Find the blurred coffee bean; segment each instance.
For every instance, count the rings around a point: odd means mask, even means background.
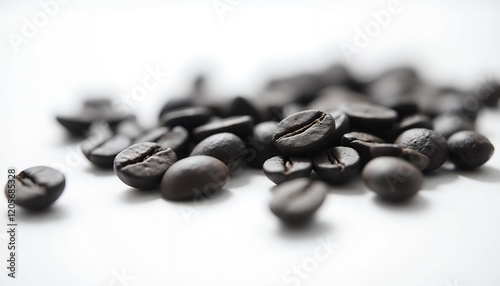
[[[169,132],[170,128],[162,126],[163,127],[157,127],[146,131],[134,140],[134,143],[149,142],[155,142],[161,137],[168,132]]]
[[[461,131],[454,134],[448,139],[448,143],[450,150],[450,159],[458,169],[471,170],[479,167],[489,160],[492,156],[494,152],[494,147],[490,141],[483,135],[474,131]]]
[[[276,184],[280,184],[286,181],[301,177],[309,177],[313,167],[311,161],[307,158],[297,157],[293,157],[275,156],[265,161],[262,167],[265,175],[273,182]]]
[[[167,113],[175,110],[187,108],[195,106],[194,105],[194,100],[190,98],[178,98],[176,99],[171,99],[165,103],[160,112],[158,118],[160,118],[161,119],[163,115]]]
[[[277,148],[272,140],[272,137],[279,123],[275,121],[267,121],[257,124],[254,128],[253,135],[247,144],[247,155],[248,165],[252,167],[260,169],[266,160],[270,158],[279,154],[279,152]]]
[[[367,132],[371,133],[375,132],[379,132],[385,128],[389,128],[392,124],[396,122],[397,118],[397,114],[394,110],[381,106],[368,103],[348,103],[343,106],[342,109],[346,114],[349,118],[350,127],[359,131]]]
[[[182,158],[187,156],[187,152],[189,148],[189,133],[186,129],[181,126],[177,126],[169,130],[156,140],[156,143],[160,145],[163,149],[172,148],[176,153],[178,158]]]
[[[334,110],[338,110],[341,111],[344,105],[351,103],[359,103],[370,102],[370,100],[367,96],[347,89],[343,87],[329,87],[322,90],[319,94],[317,98],[306,106],[306,109],[313,110],[320,110],[324,112],[330,112]]]
[[[334,119],[336,128],[333,136],[332,143],[333,146],[337,146],[341,144],[341,142],[342,136],[350,131],[350,127],[349,120],[348,116],[344,113],[340,111],[333,111],[329,113],[334,117]]]
[[[163,115],[160,120],[161,121],[161,125],[169,127],[181,126],[189,130],[199,126],[205,124],[211,119],[212,113],[208,108],[204,107],[189,107],[168,112]]]
[[[198,127],[193,130],[193,135],[196,140],[200,141],[212,135],[219,133],[225,132],[232,133],[240,137],[243,141],[247,141],[252,134],[254,125],[253,120],[250,116],[236,116],[234,117],[230,117],[214,121]]]
[[[228,117],[234,116],[238,116],[245,115],[251,116],[255,124],[260,123],[263,119],[263,112],[258,109],[257,106],[248,99],[241,97],[238,96],[233,99],[229,108]]]
[[[442,114],[434,118],[433,122],[434,130],[442,135],[446,138],[448,138],[455,133],[461,131],[470,130],[474,130],[474,124],[470,121],[459,116],[454,114]]]
[[[87,138],[81,145],[82,152],[88,160],[96,166],[103,168],[113,168],[113,162],[116,155],[131,145],[131,139],[125,136],[118,134],[114,135],[110,134],[96,134]]]
[[[493,108],[494,107],[498,107],[498,103],[500,99],[500,84],[498,80],[492,80],[490,79],[476,87],[475,91],[474,96],[480,100],[485,106]]]

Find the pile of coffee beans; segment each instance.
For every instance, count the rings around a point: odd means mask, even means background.
[[[402,67],[389,70],[367,82],[352,76],[344,66],[334,65],[323,71],[270,80],[261,94],[251,97],[238,97],[223,99],[207,95],[205,77],[195,79],[192,90],[182,97],[167,101],[159,113],[157,126],[146,128],[140,126],[134,115],[122,112],[108,100],[99,98],[86,100],[78,113],[68,116],[56,116],[57,121],[73,135],[86,137],[81,145],[82,152],[97,169],[112,169],[123,183],[134,188],[158,190],[166,200],[191,200],[216,194],[223,188],[232,176],[238,176],[244,167],[259,168],[276,186],[272,190],[271,211],[285,223],[300,224],[308,221],[322,204],[329,189],[361,177],[366,186],[383,199],[391,201],[404,201],[415,195],[422,187],[425,175],[438,169],[449,159],[458,169],[467,170],[478,168],[490,159],[495,149],[486,137],[474,131],[476,118],[482,109],[497,107],[500,96],[500,84],[492,82],[471,91],[466,91],[451,87],[436,87],[426,84],[411,67]],[[32,167],[15,176],[19,184],[17,205],[33,209],[45,208],[60,196],[64,187],[64,176],[57,171],[47,167]]]

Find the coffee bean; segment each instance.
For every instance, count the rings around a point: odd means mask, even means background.
[[[216,194],[229,181],[230,172],[226,165],[218,159],[208,156],[200,155],[185,158],[174,163],[165,173],[162,179],[161,186],[161,192],[164,199],[171,200],[187,200],[196,198],[199,199],[205,196],[210,196]]]
[[[360,157],[360,165],[363,166],[370,160],[372,159],[372,146],[385,143],[384,140],[376,136],[367,133],[357,132],[350,132],[343,135],[341,141],[341,145],[355,149],[358,153]],[[375,148],[374,153],[378,152]]]
[[[490,159],[494,152],[494,147],[491,143],[485,136],[474,131],[463,131],[453,134],[448,140],[448,144],[450,148],[450,158],[457,168],[467,170],[478,168]]]
[[[266,160],[270,158],[279,154],[279,152],[277,148],[272,140],[272,137],[277,127],[278,122],[274,121],[266,121],[255,125],[253,132],[253,136],[249,140],[247,144],[247,155],[248,165],[252,167],[260,169]]]
[[[65,187],[65,178],[63,174],[57,170],[46,166],[38,166],[25,169],[15,176],[15,185],[10,182],[7,183],[5,189],[5,193],[8,199],[15,199],[15,204],[30,210],[41,210],[46,208],[58,199],[63,192]],[[15,194],[10,191],[8,190],[15,190]]]
[[[191,156],[202,155],[211,156],[218,159],[227,165],[227,166],[232,173],[238,170],[242,165],[244,157],[246,153],[246,148],[244,142],[237,136],[231,133],[218,133],[210,136],[201,141],[195,146],[190,155]]]
[[[301,177],[309,177],[313,167],[311,162],[308,158],[275,156],[275,157],[270,158],[264,162],[263,167],[264,174],[273,182],[276,184],[280,184],[286,181]]]
[[[350,127],[349,120],[348,116],[344,113],[340,111],[333,111],[330,113],[333,117],[335,122],[336,129],[332,140],[332,144],[336,146],[340,145],[341,143],[342,136],[350,131]]]
[[[159,114],[159,118],[161,119],[165,114],[170,112],[176,110],[182,109],[195,106],[194,105],[194,103],[193,99],[189,98],[180,98],[176,99],[172,99],[166,102],[162,108]]]
[[[155,141],[164,149],[171,148],[177,153],[178,158],[182,158],[186,156],[189,148],[190,142],[189,143],[190,136],[189,138],[189,133],[186,129],[181,126],[176,126],[165,133],[159,138]]]
[[[225,132],[232,133],[236,135],[245,141],[252,135],[254,124],[252,118],[249,116],[238,116],[234,117],[231,117],[212,122],[198,127],[193,130],[193,135],[196,140],[200,141],[212,135],[219,133]]]
[[[421,188],[423,181],[423,175],[415,166],[402,159],[393,157],[379,157],[370,161],[364,168],[362,172],[362,178],[367,187],[374,191],[379,196],[384,199],[398,201],[405,200],[415,195]]]
[[[402,155],[402,149],[399,145],[395,144],[385,143],[369,143],[370,153],[371,157],[370,160],[377,157],[387,156],[394,157],[398,157]]]
[[[260,123],[263,119],[263,112],[258,109],[255,103],[254,103],[249,99],[242,97],[238,96],[233,99],[229,108],[228,117],[236,116],[247,115],[252,117],[254,123]]]
[[[131,139],[125,136],[119,134],[115,135],[109,134],[97,134],[88,138],[81,144],[81,148],[83,153],[88,160],[95,165],[102,168],[113,168],[113,161],[117,154],[131,145]]]
[[[356,150],[348,147],[333,147],[323,151],[313,156],[312,161],[314,170],[319,177],[324,180],[331,183],[337,184],[346,182],[355,175],[360,165],[360,157]]]
[[[446,138],[448,138],[455,133],[461,131],[470,130],[474,130],[474,123],[469,120],[453,114],[443,114],[434,118],[434,130],[442,135]]]
[[[474,90],[476,90],[478,99],[480,99],[484,105],[491,108],[498,107],[498,103],[500,99],[500,84],[497,79],[497,81],[491,80],[489,80],[483,83]]]
[[[342,106],[342,111],[344,111],[349,118],[351,128],[361,131],[368,132],[378,132],[384,129],[389,127],[396,122],[398,116],[396,112],[392,109],[381,106],[368,103],[353,103],[348,103]]]
[[[274,188],[273,195],[270,205],[271,211],[280,219],[284,222],[290,224],[301,224],[310,220],[314,214],[323,203],[325,199],[328,188],[324,183],[317,181],[313,181],[306,178],[299,178],[281,184]]]
[[[335,130],[335,122],[332,115],[316,110],[307,110],[288,116],[279,123],[273,136],[273,140],[278,149],[285,155],[305,155],[313,153],[320,149],[324,148],[332,142]]]
[[[320,110],[326,112],[330,112],[334,110],[342,111],[343,106],[350,103],[360,103],[369,102],[370,99],[365,95],[355,92],[344,87],[329,87],[322,90],[314,101],[307,105],[307,109],[314,110]]]
[[[134,143],[151,142],[156,142],[164,135],[170,131],[170,128],[162,126],[163,127],[158,127],[148,130],[142,134],[134,140]]]
[[[409,148],[403,148],[402,151],[401,157],[418,168],[418,169],[422,171],[426,169],[429,166],[430,162],[429,158],[425,155],[421,153],[416,150]]]
[[[160,145],[152,142],[146,142],[142,143],[137,143],[120,152],[114,159],[114,170],[119,179],[126,184],[137,189],[151,189],[156,187],[160,184],[162,177],[167,169],[176,162],[177,158],[175,152],[171,149],[162,149]]]
[[[211,119],[212,113],[208,108],[202,107],[188,107],[190,108],[185,108],[171,111],[164,114],[160,119],[161,125],[169,127],[181,126],[189,130],[199,126],[205,124]]]
[[[405,148],[413,149],[427,156],[430,161],[429,166],[423,171],[428,172],[432,171],[443,165],[448,158],[449,154],[449,149],[445,138],[437,132],[428,129],[418,128],[411,129],[404,132],[396,139],[395,143]]]

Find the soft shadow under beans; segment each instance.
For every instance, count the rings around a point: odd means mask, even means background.
[[[458,174],[467,178],[483,182],[500,182],[500,169],[494,167],[488,166],[482,166],[477,169],[468,171],[457,171]]]
[[[439,168],[439,169],[430,173],[424,173],[425,176],[424,179],[422,190],[432,190],[436,189],[440,185],[445,185],[450,183],[458,179],[458,175],[455,170],[450,170],[446,168]]]
[[[85,169],[86,172],[89,173],[94,176],[99,177],[106,177],[115,175],[115,171],[114,173],[113,169],[107,169],[101,168],[94,166],[91,165],[86,168]]]
[[[122,191],[121,198],[124,202],[132,204],[143,203],[149,202],[161,198],[161,195],[159,189],[147,190],[143,190],[132,188],[127,188],[126,190]]]
[[[307,223],[300,225],[290,225],[277,221],[280,225],[278,227],[277,231],[279,236],[286,239],[307,239],[316,238],[324,235],[333,231],[333,227],[330,223],[323,221],[319,221],[315,218],[311,218],[313,219]]]
[[[200,198],[196,199],[192,199],[181,201],[168,201],[174,204],[189,206],[193,206],[195,207],[199,205],[207,206],[216,204],[221,203],[227,200],[232,196],[232,192],[227,189],[228,188],[223,188],[211,195],[207,196],[203,196]]]
[[[32,223],[36,224],[47,223],[51,223],[65,219],[68,215],[67,209],[57,203],[45,209],[36,211],[29,210],[18,207],[16,213],[16,218],[19,222],[26,223]]]
[[[336,185],[334,184],[329,184],[329,190],[328,192],[332,194],[346,196],[356,196],[363,195],[367,194],[367,189],[365,185],[363,183],[359,175],[354,176],[356,177],[351,178],[348,182],[341,184]]]
[[[411,198],[406,201],[400,202],[393,202],[385,200],[377,196],[373,196],[373,200],[376,205],[388,211],[399,213],[417,213],[423,211],[429,207],[429,201],[424,197],[418,194]]]

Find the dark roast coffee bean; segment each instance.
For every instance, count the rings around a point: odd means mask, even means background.
[[[281,184],[274,188],[273,195],[270,205],[271,211],[280,219],[284,222],[290,224],[301,224],[310,220],[313,215],[324,202],[328,188],[325,184],[319,181],[315,181],[305,178],[299,178]]]
[[[56,120],[72,134],[76,136],[86,136],[88,130],[92,123],[99,121],[106,121],[113,129],[123,120],[130,118],[128,114],[112,108],[111,103],[108,99],[91,99],[84,102],[82,109],[74,115],[67,116],[61,115],[56,116]]]
[[[336,129],[333,137],[332,144],[336,146],[340,145],[341,143],[342,136],[350,131],[350,128],[349,119],[345,113],[338,111],[333,111],[330,113],[333,117],[335,122]]]
[[[159,118],[161,119],[163,115],[169,112],[180,109],[191,107],[195,106],[194,105],[193,99],[189,98],[179,98],[177,99],[172,99],[165,103],[161,110],[159,114]]]
[[[290,157],[277,156],[270,158],[264,162],[263,167],[264,174],[273,182],[276,184],[280,184],[286,181],[301,177],[309,177],[313,167],[311,162],[308,158],[294,157]]]
[[[400,133],[410,129],[419,128],[433,129],[433,123],[431,119],[427,115],[421,114],[416,114],[406,117],[404,117],[399,123],[398,128]]]
[[[379,196],[385,199],[397,201],[405,200],[415,195],[421,188],[423,181],[423,176],[420,170],[413,165],[403,159],[392,157],[379,157],[370,161],[364,168],[362,172],[362,178],[367,187],[374,191]]]
[[[63,192],[65,187],[65,178],[63,174],[57,170],[46,166],[36,166],[24,170],[14,177],[13,183],[10,179],[7,183],[5,189],[5,193],[8,199],[15,199],[15,204],[22,207],[32,210],[38,210],[45,209],[58,199]]]
[[[125,136],[132,139],[133,140],[138,137],[144,133],[144,130],[139,124],[135,118],[131,118],[119,123],[116,130],[117,133]]]
[[[199,126],[205,124],[211,119],[212,113],[208,108],[202,107],[192,107],[188,108],[180,109],[165,113],[160,119],[161,125],[169,127],[181,126],[189,130]]]
[[[185,157],[189,147],[189,133],[186,129],[181,126],[176,126],[165,133],[158,139],[156,141],[163,149],[172,148],[176,153],[179,159]]]
[[[494,147],[486,137],[474,131],[462,131],[454,134],[448,139],[448,143],[450,150],[450,158],[457,168],[467,170],[478,168],[490,159],[494,152]]]
[[[310,154],[331,144],[335,130],[335,122],[332,115],[316,110],[307,110],[288,116],[279,123],[273,136],[273,140],[278,149],[285,155],[305,155]]]
[[[170,128],[166,127],[162,126],[164,127],[158,127],[148,130],[142,134],[134,140],[134,143],[149,142],[155,142],[161,138],[164,135],[170,131]]]
[[[402,149],[399,145],[395,144],[385,143],[369,143],[369,144],[371,159],[378,157],[387,156],[394,157],[398,157],[402,155]]]
[[[251,102],[250,100],[243,97],[238,96],[233,99],[229,108],[228,117],[234,116],[238,116],[245,115],[251,116],[255,124],[260,123],[263,119],[263,112],[262,112],[257,108],[256,104]]]
[[[498,103],[500,99],[500,82],[492,80],[488,80],[480,85],[481,86],[476,87],[476,94],[475,94],[478,99],[481,100],[484,105],[488,107],[498,107]]]
[[[445,138],[437,132],[427,129],[419,128],[411,129],[404,132],[396,139],[395,143],[405,148],[413,149],[425,155],[429,158],[430,162],[429,166],[423,171],[428,172],[432,171],[443,165],[448,158],[449,154],[449,149]]]
[[[398,115],[394,110],[381,106],[368,103],[348,103],[341,107],[341,108],[346,114],[349,118],[351,128],[361,131],[368,132],[377,132],[389,127],[396,122]]]
[[[344,105],[351,103],[359,103],[368,102],[371,100],[366,95],[354,92],[344,87],[329,87],[322,90],[314,101],[307,105],[307,109],[314,110],[320,110],[326,112],[330,112],[334,110],[339,110],[340,112]]]
[[[358,153],[360,157],[360,165],[363,166],[367,162],[372,159],[372,146],[379,144],[385,143],[384,140],[376,136],[367,133],[357,132],[350,132],[343,135],[341,141],[341,145],[355,149]],[[375,149],[374,152],[381,151],[380,149]]]
[[[115,135],[105,134],[96,134],[88,138],[81,144],[81,148],[83,153],[88,160],[95,165],[102,168],[113,168],[113,162],[116,155],[131,145],[131,139],[125,136],[119,134]]]
[[[118,154],[114,160],[114,170],[119,179],[126,184],[132,187],[140,189],[151,189],[157,187],[160,183],[163,175],[170,166],[176,162],[177,158],[175,152],[170,148],[163,150],[159,144],[149,142],[135,144],[127,148]]]
[[[333,147],[313,156],[312,161],[314,170],[319,177],[328,182],[337,184],[345,182],[355,175],[360,165],[360,157],[356,150],[348,147]]]
[[[434,118],[434,130],[442,135],[446,138],[448,138],[455,133],[461,131],[470,130],[474,130],[474,123],[469,120],[453,114],[443,114]]]
[[[228,166],[229,169],[232,173],[239,169],[244,161],[243,160],[246,153],[246,148],[244,142],[237,136],[231,133],[218,133],[210,136],[201,141],[195,146],[190,155],[190,156],[203,155],[211,156],[218,159]]]
[[[279,154],[279,152],[277,148],[272,140],[272,137],[277,127],[278,122],[274,121],[268,121],[257,124],[254,128],[253,135],[249,140],[247,144],[247,157],[248,165],[260,169],[266,160],[270,158]]]
[[[178,161],[171,166],[165,173],[162,179],[161,186],[161,191],[163,198],[170,200],[187,200],[216,194],[229,180],[230,172],[226,165],[215,157],[199,155],[186,158]]]
[[[193,130],[193,135],[196,140],[200,141],[212,135],[219,133],[226,132],[235,134],[239,137],[245,142],[252,134],[254,125],[253,120],[250,116],[237,116],[235,117],[231,117],[208,123],[204,125],[198,127]]]
[[[429,158],[425,155],[416,150],[409,148],[403,148],[402,151],[401,158],[405,159],[407,161],[415,166],[422,171],[424,170],[429,166],[430,162]]]

